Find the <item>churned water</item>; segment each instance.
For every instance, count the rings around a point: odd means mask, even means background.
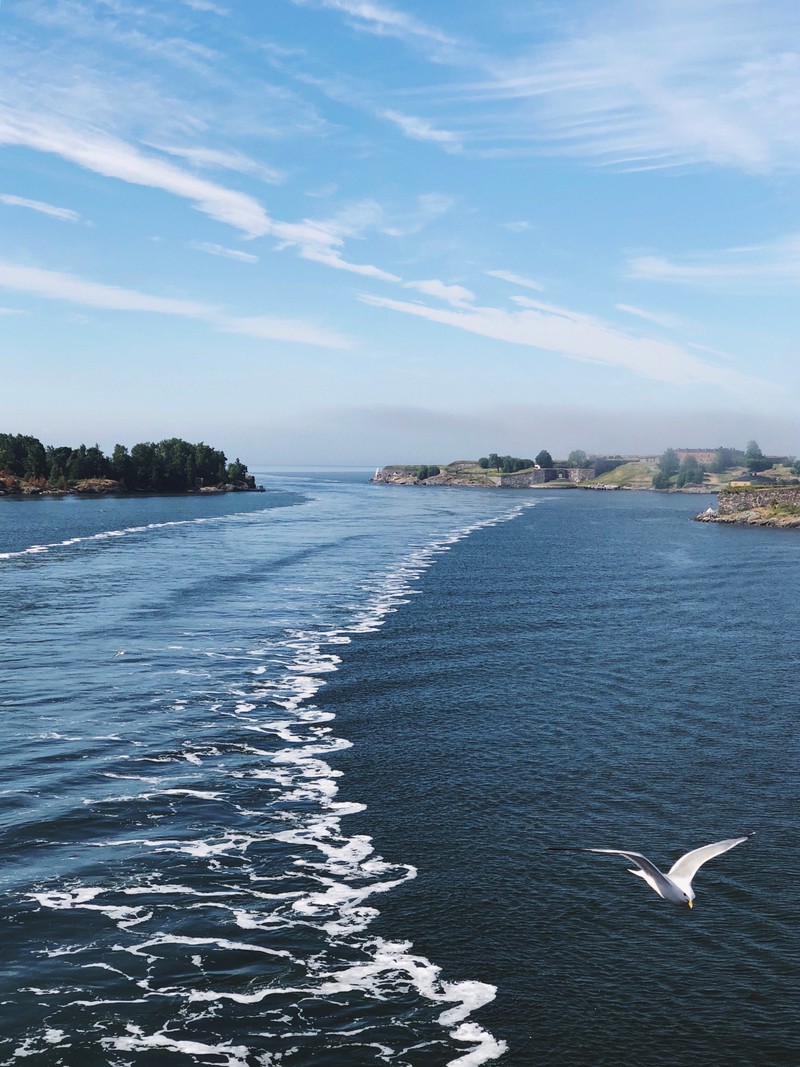
[[[370,485],[361,473],[271,476],[264,495],[132,499],[0,501],[2,897],[3,962],[0,978],[0,1064],[362,1067],[367,1064],[426,1065],[798,1064],[798,701],[800,534],[712,527],[688,521],[709,499],[626,493],[413,490]],[[614,857],[545,851],[548,843],[633,848],[666,866],[688,848],[753,830],[757,836],[700,870],[694,911],[666,905]]]

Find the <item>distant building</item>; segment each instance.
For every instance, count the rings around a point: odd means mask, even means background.
[[[717,449],[690,449],[679,448],[674,450],[678,459],[681,462],[688,458],[693,458],[702,466],[707,466],[713,463],[716,459]]]

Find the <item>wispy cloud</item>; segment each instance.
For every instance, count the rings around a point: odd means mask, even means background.
[[[196,301],[160,296],[122,287],[84,279],[72,274],[25,266],[0,260],[0,288],[74,305],[108,311],[139,312],[175,316],[207,323],[219,331],[335,349],[349,348],[349,342],[342,334],[324,330],[306,322],[265,316],[245,317],[231,315],[222,308]]]
[[[240,250],[232,249],[211,242],[191,241],[189,247],[208,254],[247,263],[256,263],[259,261],[258,256]]]
[[[659,256],[646,256],[635,258],[630,265],[630,273],[635,278],[709,288],[774,287],[796,287],[800,282],[800,233],[773,242],[760,245],[727,249],[717,253],[698,253],[679,263]]]
[[[460,140],[452,131],[436,128],[428,121],[418,117],[406,115],[390,109],[386,109],[378,113],[384,118],[396,125],[406,136],[413,140],[433,142],[443,146],[452,151],[461,151],[462,147]]]
[[[485,272],[489,276],[497,278],[508,282],[514,285],[538,291],[543,291],[544,287],[538,282],[534,280],[506,270],[490,270]]]
[[[285,172],[257,161],[237,150],[225,150],[200,147],[186,147],[159,145],[152,145],[157,149],[170,155],[184,159],[193,166],[204,168],[215,168],[228,170],[253,176],[270,184],[279,185],[285,182],[286,178]]]
[[[409,281],[404,283],[404,287],[413,289],[457,307],[467,306],[475,300],[475,294],[463,286],[444,283],[436,279],[427,279],[429,280]]]
[[[261,205],[252,197],[191,174],[170,163],[142,153],[134,145],[94,130],[72,128],[43,116],[18,116],[6,109],[0,111],[0,144],[19,145],[38,151],[57,155],[91,171],[132,184],[159,189],[190,201],[196,209],[216,220],[230,225],[252,238],[270,232],[270,219]]]
[[[212,13],[221,16],[228,16],[230,13],[229,9],[225,8],[211,0],[180,0],[184,5],[196,11]]]
[[[54,206],[47,203],[10,194],[0,194],[0,202],[10,206],[22,207],[63,221],[74,222],[80,221],[79,213],[71,209]]]
[[[686,324],[679,317],[670,314],[650,311],[626,304],[620,303],[615,305],[617,309],[625,313],[666,328],[677,328]]]
[[[415,39],[430,43],[449,45],[456,45],[456,39],[406,13],[384,3],[372,2],[372,0],[314,0],[316,6],[340,12],[348,18],[355,27],[364,31],[383,36],[391,36],[403,39]],[[306,4],[310,0],[293,0],[299,4]]]
[[[510,311],[491,307],[443,308],[363,294],[361,298],[367,304],[422,318],[474,334],[557,354],[565,358],[626,369],[647,379],[679,385],[700,384],[717,386],[736,393],[768,392],[772,387],[766,383],[698,358],[681,346],[645,337],[632,336],[586,314],[520,297],[515,299],[521,310]]]
[[[711,164],[757,172],[800,167],[800,95],[796,90],[800,69],[800,55],[789,43],[798,39],[800,12],[794,4],[772,4],[767,18],[760,0],[697,0],[693,3],[643,4],[635,0],[612,0],[587,10],[581,33],[573,33],[573,24],[565,18],[561,38],[543,43],[523,38],[519,54],[488,59],[483,67],[487,75],[453,93],[453,100],[473,107],[473,124],[487,144],[477,148],[490,154],[498,148],[550,155],[568,155],[630,171]]]

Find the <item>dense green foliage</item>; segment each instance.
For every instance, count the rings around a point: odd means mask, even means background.
[[[193,444],[177,438],[135,444],[130,451],[123,445],[117,443],[110,458],[104,455],[97,444],[88,448],[82,444],[76,448],[44,446],[35,438],[23,435],[0,434],[0,471],[28,482],[46,483],[52,488],[64,488],[81,480],[95,478],[109,478],[121,482],[127,490],[170,491],[185,491],[226,482],[239,483],[247,479],[247,467],[238,460],[228,464],[224,453],[203,443]]]
[[[577,449],[570,452],[567,461],[567,466],[575,468],[587,468],[589,465],[588,457],[585,451]]]
[[[677,454],[673,448],[667,448],[658,461],[659,472],[667,476],[670,476],[677,473],[680,465]]]
[[[425,480],[430,477],[434,477],[440,473],[440,468],[436,465],[426,466],[428,465],[421,465],[417,471],[417,478],[420,480]]]
[[[754,473],[765,470],[773,465],[773,459],[765,456],[756,441],[752,440],[748,442],[745,452],[744,462],[748,469]]]
[[[515,457],[508,455],[501,456],[496,453],[490,453],[488,457],[481,457],[478,462],[481,469],[492,469],[499,470],[504,473],[512,473],[535,466],[534,461],[530,459]]]
[[[681,463],[676,478],[675,484],[676,488],[682,488],[688,485],[699,485],[703,484],[704,478],[704,469],[693,456],[687,456]]]

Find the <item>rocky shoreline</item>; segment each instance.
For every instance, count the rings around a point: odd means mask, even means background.
[[[755,508],[732,514],[721,514],[707,511],[696,516],[694,520],[702,522],[733,525],[756,526],[785,529],[800,528],[800,515],[776,514],[772,508]]]
[[[0,497],[22,499],[36,497],[55,497],[78,496],[88,498],[94,498],[106,496],[125,496],[136,497],[170,495],[203,495],[236,492],[265,492],[264,486],[256,484],[250,476],[246,482],[226,483],[210,486],[202,486],[192,490],[128,490],[123,483],[112,479],[97,478],[85,479],[68,488],[52,488],[22,483],[17,480],[6,479],[0,482]]]

